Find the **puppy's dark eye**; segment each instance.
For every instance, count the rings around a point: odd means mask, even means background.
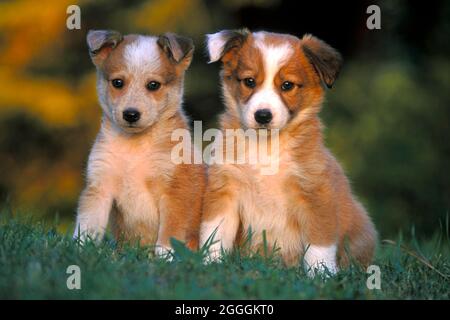
[[[113,79],[111,82],[113,86],[113,87],[118,88],[119,88],[119,89],[123,87],[124,83],[125,82],[121,79]]]
[[[287,81],[285,81],[281,86],[282,91],[287,91],[291,90],[294,86],[295,85],[291,82]]]
[[[146,86],[149,91],[155,91],[159,89],[161,85],[162,84],[156,81],[150,81]]]
[[[246,78],[243,80],[245,85],[250,88],[254,88],[256,85],[255,79],[251,78]]]

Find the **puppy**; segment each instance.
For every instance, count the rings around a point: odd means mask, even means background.
[[[101,239],[109,222],[116,239],[137,240],[146,245],[156,245],[156,254],[166,254],[170,249],[170,237],[186,242],[191,249],[198,247],[198,236],[205,179],[205,172],[202,165],[176,164],[171,160],[171,150],[175,143],[171,141],[171,133],[177,129],[190,130],[181,108],[183,92],[184,74],[192,59],[194,49],[192,40],[170,33],[159,36],[128,35],[124,36],[115,31],[97,30],[88,32],[87,39],[91,59],[97,70],[97,90],[103,113],[101,128],[89,157],[87,171],[87,185],[80,197],[74,237]]]
[[[328,149],[324,146],[321,123],[318,116],[324,97],[324,85],[331,88],[343,63],[340,54],[324,42],[310,35],[306,35],[301,39],[290,35],[273,33],[226,30],[206,36],[210,62],[222,61],[221,80],[226,110],[220,119],[221,129],[257,129],[269,135],[277,129],[279,136],[279,148],[270,148],[268,156],[278,162],[278,173],[270,175],[261,174],[260,164],[214,164],[209,167],[200,235],[201,243],[205,243],[214,235],[210,251],[210,259],[218,259],[222,250],[229,250],[242,242],[250,229],[252,234],[251,245],[257,252],[265,243],[270,247],[277,246],[286,265],[297,265],[302,258],[309,273],[327,270],[332,273],[349,263],[351,258],[365,265],[371,261],[376,243],[376,231],[365,209],[353,196],[347,179],[340,166]],[[258,152],[247,145],[245,151],[251,154]]]

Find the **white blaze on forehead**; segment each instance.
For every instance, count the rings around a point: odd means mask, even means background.
[[[130,43],[125,47],[124,54],[125,63],[131,72],[135,72],[144,71],[148,72],[153,70],[157,70],[160,64],[160,51],[158,46],[156,37],[146,36],[138,36],[134,41]]]
[[[260,51],[263,62],[264,74],[264,79],[261,88],[252,96],[247,105],[246,115],[245,116],[247,124],[254,122],[254,113],[259,109],[268,109],[272,112],[273,118],[271,125],[274,127],[280,128],[285,125],[289,117],[289,112],[287,108],[284,104],[275,87],[274,79],[282,66],[293,53],[293,49],[286,43],[275,45],[267,41],[266,40],[266,32],[258,32],[253,34],[255,41],[255,45]]]
[[[262,32],[254,33],[255,44],[261,52],[264,66],[264,86],[273,87],[274,82],[274,78],[288,58],[293,54],[293,50],[288,43],[277,45],[271,44],[266,41],[266,33]]]

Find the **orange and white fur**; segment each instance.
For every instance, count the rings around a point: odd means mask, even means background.
[[[103,113],[101,128],[89,157],[87,171],[87,184],[80,197],[74,236],[85,240],[87,236],[101,240],[109,221],[116,239],[137,240],[146,245],[156,245],[156,254],[162,255],[170,251],[170,237],[176,238],[194,249],[198,246],[198,236],[205,179],[203,165],[175,164],[171,159],[171,150],[175,143],[171,141],[171,134],[176,129],[190,129],[181,109],[185,71],[191,62],[194,48],[192,40],[173,34],[165,34],[160,36],[122,35],[115,31],[97,30],[88,32],[87,40],[92,60],[97,69],[97,90]]]
[[[310,35],[306,35],[301,39],[291,35],[262,32],[253,33],[245,30],[226,30],[206,36],[210,62],[222,61],[221,79],[226,110],[220,119],[221,130],[255,128],[268,130],[279,129],[279,152],[268,155],[278,162],[278,173],[271,175],[262,175],[259,164],[215,164],[209,167],[200,235],[200,244],[205,243],[215,233],[213,244],[210,248],[209,256],[211,260],[219,259],[223,250],[230,250],[241,243],[250,228],[253,235],[251,242],[253,249],[259,250],[263,244],[263,231],[268,245],[276,244],[286,265],[297,265],[302,259],[310,274],[327,269],[333,274],[349,263],[350,256],[365,266],[371,261],[376,243],[376,231],[365,209],[353,196],[347,179],[340,166],[323,142],[322,126],[318,116],[324,97],[324,85],[331,87],[337,76],[342,62],[340,54],[324,42]],[[247,152],[258,152],[247,148]]]

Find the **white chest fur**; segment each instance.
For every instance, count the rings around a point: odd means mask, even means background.
[[[272,175],[264,174],[259,165],[248,166],[245,171],[245,182],[240,201],[240,213],[244,231],[251,229],[253,234],[252,239],[252,244],[259,246],[263,240],[263,232],[265,233],[267,244],[272,245],[276,243],[277,247],[281,248],[282,253],[299,252],[301,247],[301,236],[297,229],[291,227],[292,219],[289,210],[289,201],[286,191],[287,186],[286,182],[289,176],[293,175],[297,164],[294,163],[287,154],[279,156],[278,154],[270,161],[277,164],[277,170]]]
[[[159,222],[159,204],[161,187],[164,183],[165,177],[169,176],[173,167],[170,158],[170,153],[163,150],[156,144],[149,141],[128,141],[116,137],[112,139],[98,140],[91,153],[89,161],[88,174],[90,180],[101,185],[111,192],[116,210],[113,214],[121,215],[112,219],[119,218],[125,232],[134,230],[147,229],[153,233],[157,233]]]
[[[152,172],[152,166],[156,165],[151,163],[149,155],[136,153],[125,156],[117,157],[115,166],[120,169],[117,173],[117,188],[114,197],[116,206],[122,216],[124,226],[132,229],[135,224],[145,224],[151,226],[159,225],[158,202],[158,194],[149,188],[149,182],[154,179],[158,179],[157,172]]]

